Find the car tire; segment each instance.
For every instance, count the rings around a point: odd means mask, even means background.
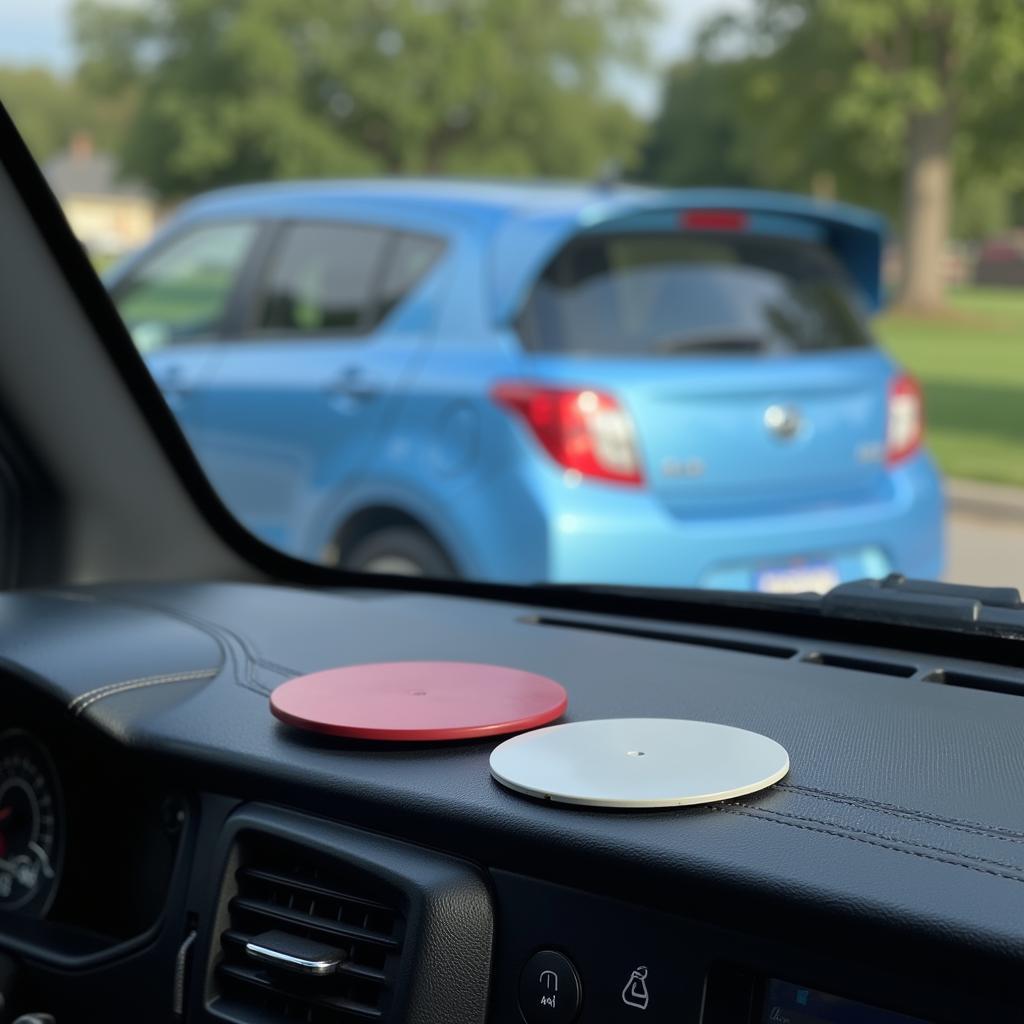
[[[342,568],[352,571],[407,576],[415,576],[445,579],[454,578],[457,574],[452,562],[441,548],[423,532],[411,527],[389,527],[377,531],[357,541],[348,552],[343,552],[340,559]]]

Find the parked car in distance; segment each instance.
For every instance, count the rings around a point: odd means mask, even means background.
[[[919,387],[873,342],[867,317],[879,306],[882,221],[862,209],[786,195],[734,190],[685,190],[408,180],[274,184],[213,192],[187,204],[153,244],[107,277],[115,301],[206,471],[228,506],[249,529],[288,552],[361,570],[520,582],[549,581],[801,591],[894,571],[934,579],[942,570],[943,508],[939,476],[923,444]]]
[[[974,284],[991,285],[1024,287],[1024,229],[1018,228],[985,242],[978,253],[974,269]]]

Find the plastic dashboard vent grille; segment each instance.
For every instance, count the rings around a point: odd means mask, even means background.
[[[272,1021],[291,1020],[320,1024],[365,1020],[386,1020],[391,987],[399,962],[404,921],[397,908],[362,891],[365,887],[342,866],[304,849],[284,844],[262,845],[256,851],[243,849],[235,875],[236,891],[227,905],[230,925],[221,935],[221,958],[216,967],[217,997],[214,1008],[227,1018],[261,1024]],[[346,958],[335,974],[311,979],[248,957],[245,943],[270,930],[282,931],[345,950]]]

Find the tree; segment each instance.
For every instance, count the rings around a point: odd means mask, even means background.
[[[670,186],[703,186],[708,185],[754,187],[760,184],[757,168],[742,157],[743,136],[752,127],[742,116],[750,68],[747,60],[715,61],[698,56],[671,69],[665,83],[660,111],[651,128],[639,166],[639,177]]]
[[[65,145],[76,125],[77,115],[74,96],[69,84],[42,67],[14,68],[0,68],[0,97],[36,159],[44,161]]]
[[[87,132],[102,146],[116,145],[127,113],[125,107],[127,97],[114,101],[93,102],[78,89],[73,81],[56,75],[43,67],[0,67],[0,97],[36,159],[43,162],[67,145],[74,133]]]
[[[730,132],[730,163],[756,184],[819,191],[899,212],[904,256],[901,303],[926,312],[941,306],[944,296],[944,257],[955,215],[954,198],[958,192],[963,201],[958,223],[972,232],[994,224],[1010,207],[1011,196],[1023,186],[1019,122],[1024,90],[1024,4],[1019,0],[756,0],[751,15],[720,20],[705,33],[700,60],[732,65],[728,93],[735,97]]]
[[[859,127],[838,123],[828,115],[843,95],[852,54],[848,42],[833,31],[827,38],[818,27],[777,31],[773,19],[742,19],[733,15],[712,20],[701,32],[696,53],[672,70],[644,155],[641,175],[671,185],[732,185],[813,193],[823,198],[839,197],[894,213],[898,207],[898,155],[889,147],[879,147],[873,137]]]
[[[954,170],[957,141],[968,141],[985,120],[990,107],[1011,91],[1019,100],[1024,79],[1024,4],[1017,0],[819,0],[808,12],[848,34],[855,48],[848,91],[835,116],[852,124],[882,123],[901,143],[904,166],[903,224],[902,233],[905,269],[901,298],[903,305],[928,311],[941,306],[944,295],[944,259],[952,223]]]
[[[75,13],[83,81],[108,94],[130,86],[139,92],[138,110],[123,158],[128,170],[147,180],[168,197],[222,184],[267,178],[389,172],[592,175],[610,160],[630,160],[643,128],[603,87],[610,62],[643,63],[643,33],[655,11],[651,0],[319,0],[157,0],[147,7],[80,0]]]

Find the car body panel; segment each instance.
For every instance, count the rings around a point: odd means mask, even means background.
[[[878,307],[882,224],[872,213],[802,198],[732,190],[665,191],[428,182],[345,182],[240,187],[191,201],[163,236],[207,219],[253,218],[269,223],[336,220],[435,235],[448,244],[443,257],[393,312],[366,336],[316,339],[231,337],[210,345],[183,346],[149,357],[158,381],[181,362],[194,380],[186,401],[168,394],[212,481],[239,519],[265,539],[305,558],[323,558],[350,518],[368,509],[391,509],[423,526],[467,577],[514,582],[598,582],[661,586],[756,587],[801,567],[841,580],[893,571],[936,577],[942,570],[943,504],[937,471],[925,451],[892,468],[885,466],[886,393],[899,368],[877,347],[756,358],[604,356],[526,351],[513,323],[534,279],[566,241],[585,231],[676,230],[681,209],[745,209],[752,229],[828,246],[848,269],[864,309]],[[523,424],[490,399],[494,384],[507,380],[608,391],[635,421],[645,481],[642,487],[574,478],[548,456]],[[795,417],[799,426],[785,437],[773,431],[766,417],[771,406]],[[340,384],[357,372],[369,394],[355,398]],[[145,255],[107,276],[114,291]]]
[[[447,252],[413,294],[370,333],[353,337],[296,338],[270,332],[227,342],[205,381],[205,418],[197,451],[223,497],[250,529],[276,545],[293,549],[298,538],[307,538],[301,548],[310,558],[320,558],[344,520],[337,501],[335,484],[342,480],[348,487],[365,474],[376,472],[374,462],[397,437],[391,429],[423,350],[432,340],[448,288],[447,261],[459,255]],[[332,499],[328,528],[309,541],[310,526],[327,495]]]
[[[536,355],[524,360],[529,377],[615,393],[634,419],[647,487],[671,509],[684,514],[698,507],[711,515],[744,504],[791,506],[880,491],[885,479],[886,392],[879,384],[897,373],[890,360],[875,347],[756,360],[729,358],[595,358],[573,361],[558,355]],[[791,434],[775,432],[764,420],[771,408],[785,410],[795,419]]]

